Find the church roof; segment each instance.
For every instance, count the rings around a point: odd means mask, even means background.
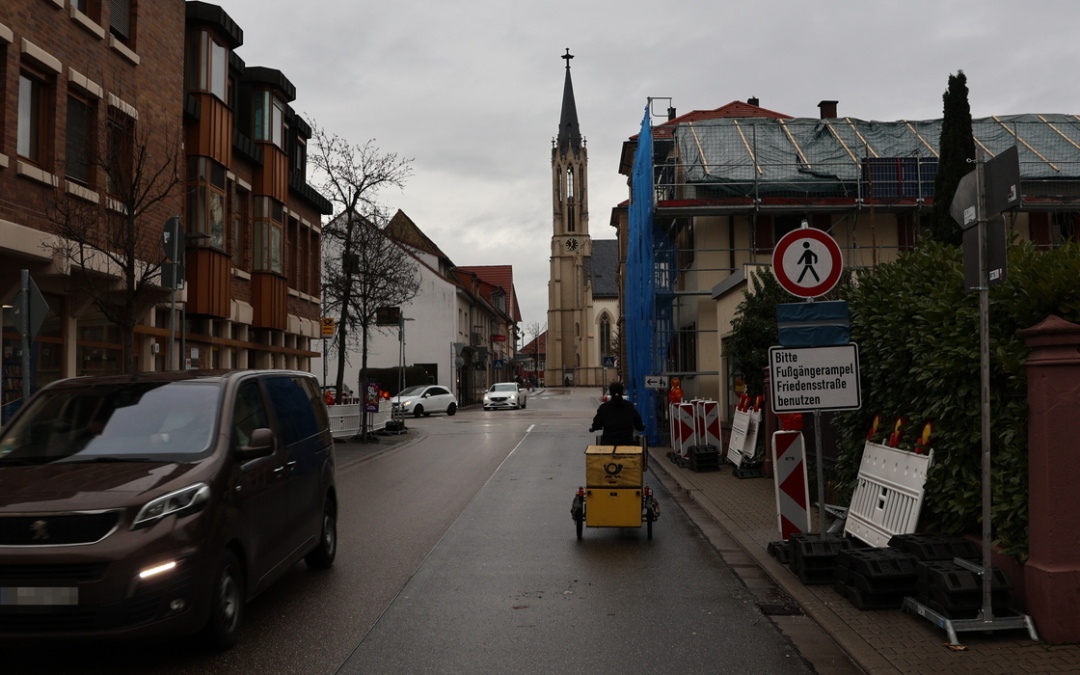
[[[560,153],[565,155],[570,150],[576,151],[581,148],[582,144],[570,71],[570,59],[575,58],[567,52],[563,57],[566,61],[566,69],[562,105],[557,143]]]
[[[617,275],[619,262],[618,257],[618,240],[597,240],[593,239],[592,243],[591,270],[592,294],[594,298],[617,298],[619,294],[618,280]]]

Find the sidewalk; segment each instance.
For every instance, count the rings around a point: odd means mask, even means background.
[[[796,601],[805,614],[822,627],[859,667],[869,674],[902,673],[1003,675],[1080,672],[1080,645],[1050,645],[1031,641],[1026,631],[999,631],[992,633],[960,633],[965,650],[950,649],[947,632],[921,617],[898,610],[861,611],[836,592],[831,585],[804,585],[790,569],[767,553],[767,543],[780,540],[773,478],[735,479],[730,463],[721,465],[720,471],[696,472],[679,467],[668,459],[669,447],[650,448],[650,470],[674,494],[685,494],[722,528],[761,569]],[[817,524],[816,510],[810,522]]]

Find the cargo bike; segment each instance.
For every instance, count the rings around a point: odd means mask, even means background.
[[[659,517],[659,504],[653,495],[652,489],[644,483],[644,474],[648,469],[648,452],[646,439],[641,436],[639,445],[605,445],[597,444],[588,446],[585,451],[586,478],[584,487],[579,487],[572,504],[571,515],[575,523],[577,539],[582,540],[584,527],[628,528],[646,526],[648,539],[652,540],[653,524]]]

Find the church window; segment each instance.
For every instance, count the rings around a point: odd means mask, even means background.
[[[601,318],[599,327],[600,341],[600,349],[602,358],[612,354],[612,344],[611,321],[610,316],[605,313]]]

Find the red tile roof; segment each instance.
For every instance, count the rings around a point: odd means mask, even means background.
[[[490,266],[464,266],[457,268],[462,271],[476,275],[482,281],[495,287],[502,288],[508,297],[507,312],[515,322],[521,322],[521,314],[513,282],[513,268],[509,265],[494,265]]]
[[[684,123],[723,118],[759,118],[782,119],[794,119],[792,116],[777,112],[744,102],[735,100],[714,110],[695,110],[659,124],[653,127],[654,138],[663,138],[672,136],[672,131],[669,127]],[[630,138],[637,138],[637,133]]]

